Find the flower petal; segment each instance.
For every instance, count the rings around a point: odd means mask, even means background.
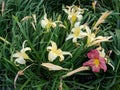
[[[104,70],[105,73],[107,71],[107,67],[105,63],[104,64],[100,64],[100,68]]]
[[[71,40],[75,43],[77,42],[77,38],[75,37]]]
[[[63,51],[63,53],[62,51],[63,55],[70,55],[72,58],[72,54],[69,52],[67,52]]]
[[[27,47],[25,48],[24,48],[19,52],[25,52],[29,50],[30,52],[31,50],[31,48]]]
[[[47,51],[49,51],[53,48],[50,46],[49,46],[47,47]]]
[[[56,27],[56,23],[55,22],[51,22],[53,23],[51,24],[54,29]]]
[[[84,18],[83,17],[82,15],[78,15],[77,17],[78,19],[76,20],[80,21]]]
[[[107,70],[106,62],[104,58],[103,57],[99,57],[100,63],[100,68],[104,70],[105,73]]]
[[[25,64],[26,62],[23,57],[20,57],[16,59],[15,62],[19,63],[20,64]]]
[[[83,66],[91,66],[91,68],[94,64],[93,63],[93,59],[90,59],[90,60],[84,63],[83,62]]]
[[[42,28],[46,28],[47,22],[45,20],[41,20],[41,24]]]
[[[62,55],[60,55],[60,59],[59,60],[60,62],[64,60],[64,56]]]
[[[80,22],[76,22],[74,25],[74,27],[79,27],[80,26]]]
[[[52,62],[57,58],[57,54],[56,54],[51,51],[50,51],[48,55],[48,60]]]
[[[52,50],[57,50],[57,46],[55,42],[51,41],[50,41],[52,45]]]
[[[93,58],[98,58],[99,57],[99,53],[98,50],[94,49],[95,50],[92,50],[87,54],[88,58],[92,59]]]
[[[93,66],[92,67],[92,71],[95,72],[100,72],[100,67],[98,66],[99,67]]]
[[[72,34],[68,35],[68,37],[66,39],[66,41],[72,38],[73,38],[73,34]]]
[[[18,52],[14,54],[13,53],[12,57],[20,57],[20,53]]]
[[[83,38],[87,36],[87,33],[80,31],[80,34],[78,38]]]

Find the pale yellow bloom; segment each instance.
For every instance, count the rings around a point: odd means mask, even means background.
[[[16,63],[21,64],[25,64],[26,63],[25,59],[27,59],[31,60],[29,57],[26,53],[26,51],[30,51],[32,50],[28,47],[25,48],[24,46],[26,41],[26,39],[23,43],[22,48],[20,51],[20,52],[15,53],[11,56],[17,58],[15,60],[15,64],[18,64]]]
[[[93,32],[92,34],[88,36],[87,43],[88,46],[91,46],[99,44],[102,42],[110,41],[109,40],[111,37],[112,39],[112,36],[106,37],[101,36],[95,37],[95,34]]]
[[[45,19],[41,20],[41,25],[42,27],[47,29],[47,30],[51,28],[51,27],[55,28],[56,27],[56,23],[54,22],[50,19],[51,20],[47,19],[47,13],[46,15],[45,13],[44,18]]]
[[[51,70],[57,71],[55,70],[70,70],[66,68],[63,68],[63,67],[50,63],[42,63],[41,65],[48,68],[51,72]]]
[[[79,21],[79,23],[82,19],[83,17],[84,16],[80,15],[84,13],[84,9],[81,9],[81,8],[74,5],[70,6],[67,6],[68,9],[63,9],[68,15],[68,19],[70,20],[71,24],[76,23],[74,22]]]
[[[59,61],[63,61],[64,59],[64,55],[70,55],[72,58],[72,54],[70,52],[62,51],[62,50],[57,48],[57,46],[55,42],[51,41],[52,46],[48,46],[47,49],[49,52],[48,56],[48,60],[52,62],[53,61],[58,57],[60,57]]]
[[[86,37],[87,35],[86,31],[82,31],[83,28],[84,30],[84,25],[79,26],[79,22],[78,22],[76,23],[75,24],[75,25],[73,29],[71,30],[71,34],[67,36],[69,37],[66,38],[66,40],[72,39],[70,38],[74,38],[71,40],[75,43],[76,43],[78,38],[79,39]]]
[[[102,42],[110,41],[108,40],[111,38],[113,37],[111,36],[107,37],[99,36],[97,36],[97,38],[95,33],[92,33],[91,29],[86,25],[85,24],[85,28],[87,32],[87,46],[90,46],[100,44]]]

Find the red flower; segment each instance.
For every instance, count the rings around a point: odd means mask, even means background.
[[[93,49],[95,50],[91,50],[87,55],[90,60],[84,63],[83,62],[83,66],[88,66],[92,67],[92,71],[95,72],[100,72],[100,68],[101,69],[105,70],[103,71],[106,72],[107,68],[105,59],[102,57],[100,55],[98,51],[99,50]]]

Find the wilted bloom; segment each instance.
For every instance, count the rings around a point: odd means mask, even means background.
[[[71,24],[76,23],[74,22],[79,21],[79,23],[82,19],[83,17],[84,16],[80,15],[84,13],[84,9],[81,9],[81,8],[74,5],[70,6],[67,6],[68,9],[63,9],[68,15],[68,19],[70,20]]]
[[[25,48],[24,46],[26,41],[26,40],[23,42],[22,49],[20,50],[21,51],[14,54],[13,55],[12,57],[16,57],[15,61],[15,65],[16,63],[21,64],[25,64],[26,63],[25,59],[30,60],[31,60],[27,54],[26,55],[26,51],[30,51],[32,50],[28,47]]]
[[[56,71],[54,70],[69,70],[66,68],[62,68],[61,66],[55,65],[51,63],[42,63],[41,65],[48,68],[50,71],[52,70]]]
[[[50,19],[51,20],[47,19],[47,14],[45,12],[44,18],[45,19],[41,20],[41,25],[42,27],[47,29],[47,30],[51,28],[51,27],[55,28],[56,27],[56,23],[54,22]]]
[[[32,65],[29,65],[25,68],[23,70],[19,70],[14,80],[14,86],[16,89],[16,82],[19,76],[24,75],[24,71],[33,65],[35,64],[30,64]]]
[[[92,4],[92,8],[93,6],[94,12],[95,12],[97,1],[93,1]]]
[[[3,15],[5,7],[5,1],[2,1],[2,7],[1,12],[3,17]]]
[[[109,40],[111,37],[112,39],[112,36],[106,37],[100,36],[96,36],[96,34],[94,33],[92,33],[91,29],[86,25],[85,24],[85,29],[87,33],[87,46],[90,46],[100,44],[102,42],[110,41]]]
[[[79,22],[78,21],[75,25],[75,27],[71,30],[71,34],[67,36],[69,37],[66,38],[66,40],[68,40],[72,38],[74,39],[72,40],[75,44],[77,41],[77,39],[79,39],[83,38],[87,36],[87,33],[84,31],[81,30],[84,29],[84,25],[79,26]]]
[[[107,11],[103,13],[94,26],[93,29],[97,29],[98,25],[99,25],[105,21],[105,20],[112,12]]]
[[[85,70],[89,70],[89,66],[83,66],[81,67],[80,67],[72,71],[67,73],[67,74],[62,76],[63,78],[68,77],[78,72],[85,71]]]
[[[36,29],[36,22],[37,24],[36,15],[34,14],[31,15],[33,16],[26,16],[20,21],[25,21],[29,19],[33,19],[33,21],[31,23],[35,31]]]
[[[52,46],[48,46],[47,49],[49,52],[48,57],[49,61],[53,62],[51,61],[54,61],[59,55],[60,59],[58,60],[63,61],[64,59],[64,55],[70,55],[72,58],[72,54],[70,52],[62,51],[61,49],[57,49],[57,46],[55,42],[51,41]]]
[[[92,67],[92,71],[95,72],[100,72],[100,69],[103,69],[105,73],[107,69],[106,62],[105,58],[101,57],[98,51],[99,50],[93,49],[95,50],[91,50],[87,55],[90,60],[84,63],[83,62],[83,66],[88,66]]]

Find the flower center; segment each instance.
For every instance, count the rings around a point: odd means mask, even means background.
[[[62,54],[62,50],[60,49],[57,50],[53,52],[59,56]]]
[[[96,67],[98,67],[100,63],[99,60],[100,59],[94,59],[94,62],[92,63],[94,63]]]
[[[72,23],[74,23],[75,22],[77,18],[75,14],[73,14],[71,18]]]
[[[49,21],[46,26],[48,30],[51,26],[51,22]]]
[[[78,27],[76,27],[74,31],[74,36],[77,37],[79,36],[80,32],[80,28]]]

